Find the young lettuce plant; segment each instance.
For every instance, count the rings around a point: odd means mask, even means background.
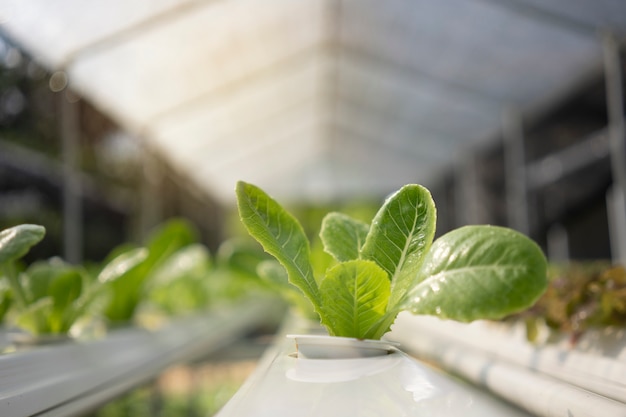
[[[397,315],[405,309],[415,314],[427,314],[466,322],[478,319],[498,319],[527,308],[537,300],[547,287],[546,271],[547,262],[540,248],[529,238],[511,229],[492,226],[467,226],[451,231],[434,241],[436,209],[429,191],[420,185],[412,184],[404,186],[386,200],[369,225],[340,213],[330,213],[323,219],[320,234],[325,249],[337,262],[328,269],[323,277],[316,277],[311,266],[309,241],[298,221],[279,204],[258,187],[239,181],[236,188],[238,207],[241,219],[248,231],[284,268],[289,282],[300,290],[309,301],[330,335],[366,339],[379,339],[389,330]],[[273,276],[280,277],[281,273],[274,268]]]
[[[125,244],[113,250],[108,257],[123,267],[105,264],[106,273],[100,273],[98,280],[107,285],[110,295],[109,301],[103,313],[110,323],[115,325],[128,324],[134,317],[140,305],[146,298],[146,293],[149,282],[158,268],[162,265],[178,250],[197,242],[196,233],[190,223],[181,219],[171,219],[157,227],[148,238],[146,244],[138,247]]]
[[[22,224],[0,232],[0,276],[4,285],[8,285],[12,302],[7,314],[10,323],[34,335],[53,334],[67,334],[75,323],[91,314],[103,296],[102,286],[94,282],[83,267],[68,264],[57,258],[36,261],[23,270],[19,269],[17,263],[27,252],[45,236],[45,228],[38,225]]]
[[[3,278],[2,305],[2,318],[12,303],[23,309],[27,304],[26,297],[20,283],[19,273],[17,262],[25,255],[29,252],[30,248],[40,242],[43,238],[45,234],[45,229],[43,226],[30,224],[23,224],[0,231],[0,278]]]

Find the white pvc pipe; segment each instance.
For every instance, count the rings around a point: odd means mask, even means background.
[[[597,382],[604,389],[610,388],[612,393],[623,394],[624,385],[613,381],[626,375],[618,369],[601,382],[600,376],[590,377],[588,371],[586,379],[579,371],[554,371],[554,363],[546,364],[541,357],[542,352],[522,343],[510,335],[498,335],[479,328],[474,324],[468,325],[425,317],[418,317],[402,314],[395,323],[390,338],[401,343],[402,347],[418,356],[435,362],[446,369],[484,387],[532,413],[542,417],[570,416],[583,417],[626,417],[626,403],[589,391],[554,376],[558,375],[585,381],[590,385]],[[552,366],[553,376],[543,373]],[[561,362],[567,361],[567,354],[560,356]],[[597,367],[596,372],[605,372],[604,368]]]

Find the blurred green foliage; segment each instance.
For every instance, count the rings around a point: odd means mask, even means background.
[[[532,342],[536,340],[541,326],[546,326],[553,331],[563,334],[570,334],[574,339],[588,329],[609,326],[626,327],[626,268],[603,261],[595,262],[575,262],[559,265],[551,265],[548,272],[549,276],[549,285],[547,290],[534,306],[525,312],[507,318],[507,320],[521,320],[526,323],[528,339]]]
[[[196,312],[217,306],[268,288],[255,276],[256,265],[264,255],[256,248],[245,250],[233,249],[234,242],[225,242],[214,260],[208,249],[199,242],[198,233],[190,223],[182,219],[172,219],[156,228],[143,245],[124,244],[113,249],[101,264],[71,265],[58,258],[36,261],[26,266],[22,258],[44,238],[45,230],[42,226],[25,224],[6,229],[0,233],[0,319],[6,327],[21,329],[33,335],[56,334],[67,334],[94,323],[100,323],[100,327],[126,325],[138,322],[160,322],[169,317]],[[152,315],[152,320],[141,320],[142,315]]]

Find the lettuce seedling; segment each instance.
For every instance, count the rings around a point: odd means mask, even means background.
[[[17,261],[45,236],[45,228],[38,225],[23,224],[4,230],[0,234],[0,276],[4,278],[2,288],[8,284],[9,290],[4,293],[13,303],[9,306],[3,306],[3,313],[7,311],[12,323],[34,335],[67,333],[74,324],[89,313],[97,300],[102,296],[102,286],[93,283],[85,269],[79,266],[70,265],[57,258],[35,262],[22,271],[18,269]]]
[[[203,244],[195,243],[180,248],[165,260],[152,274],[146,286],[146,298],[155,306],[164,313],[170,316],[179,315],[201,310],[210,304],[212,294],[209,289],[209,282],[207,278],[212,270],[212,258],[207,248]]]
[[[27,305],[27,301],[20,283],[17,262],[25,255],[29,252],[30,248],[40,242],[43,238],[45,234],[45,229],[43,226],[30,224],[23,224],[0,231],[0,276],[4,276],[11,291],[7,290],[3,291],[2,309],[7,312],[11,300],[19,306],[23,308]]]
[[[68,264],[57,258],[53,258],[45,261],[38,261],[29,266],[20,276],[20,282],[27,304],[24,308],[15,308],[12,319],[17,326],[35,335],[50,334],[66,334],[77,321],[87,315],[99,293],[91,283],[91,279],[82,267]]]
[[[241,220],[250,234],[281,264],[289,282],[300,290],[309,301],[330,335],[368,339],[380,339],[390,328],[397,315],[404,310],[417,314],[427,314],[466,322],[478,319],[498,319],[530,307],[547,288],[546,270],[547,262],[540,248],[529,238],[511,229],[493,226],[466,226],[452,231],[435,240],[436,209],[429,191],[420,185],[406,185],[389,197],[378,211],[370,226],[341,213],[330,213],[323,219],[320,234],[325,249],[336,261],[322,277],[316,277],[310,260],[310,244],[299,222],[278,203],[257,186],[240,181],[236,188],[238,208]],[[280,278],[281,272],[273,269],[272,275]]]
[[[151,278],[157,269],[173,254],[180,249],[197,242],[197,236],[191,224],[181,219],[172,219],[156,228],[149,237],[144,247],[137,247],[130,245],[123,245],[113,250],[109,258],[117,259],[122,268],[112,267],[106,264],[105,268],[114,273],[115,279],[111,279],[100,274],[99,281],[106,282],[111,294],[110,300],[104,310],[104,315],[111,323],[124,324],[132,320],[140,304],[146,297],[145,291]]]

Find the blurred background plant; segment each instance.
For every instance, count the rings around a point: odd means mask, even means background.
[[[573,342],[586,330],[611,326],[626,327],[626,269],[620,265],[613,265],[606,261],[596,261],[594,262],[572,262],[565,264],[552,264],[549,269],[549,286],[546,292],[533,307],[522,313],[506,318],[510,321],[522,321],[526,324],[527,336],[530,341],[538,341],[542,328],[547,328],[555,335],[570,335]]]
[[[35,261],[27,265],[23,258],[31,248],[44,238],[44,227],[33,225],[20,225],[2,231],[0,250],[0,316],[5,328],[16,328],[35,336],[50,335],[78,335],[96,326],[102,327],[136,325],[152,327],[172,318],[220,307],[258,292],[268,293],[268,287],[256,278],[254,271],[263,254],[258,251],[228,250],[235,242],[226,241],[215,262],[207,247],[198,242],[196,231],[190,223],[181,219],[171,219],[155,229],[144,245],[124,244],[114,248],[103,262],[72,265],[57,257]]]

